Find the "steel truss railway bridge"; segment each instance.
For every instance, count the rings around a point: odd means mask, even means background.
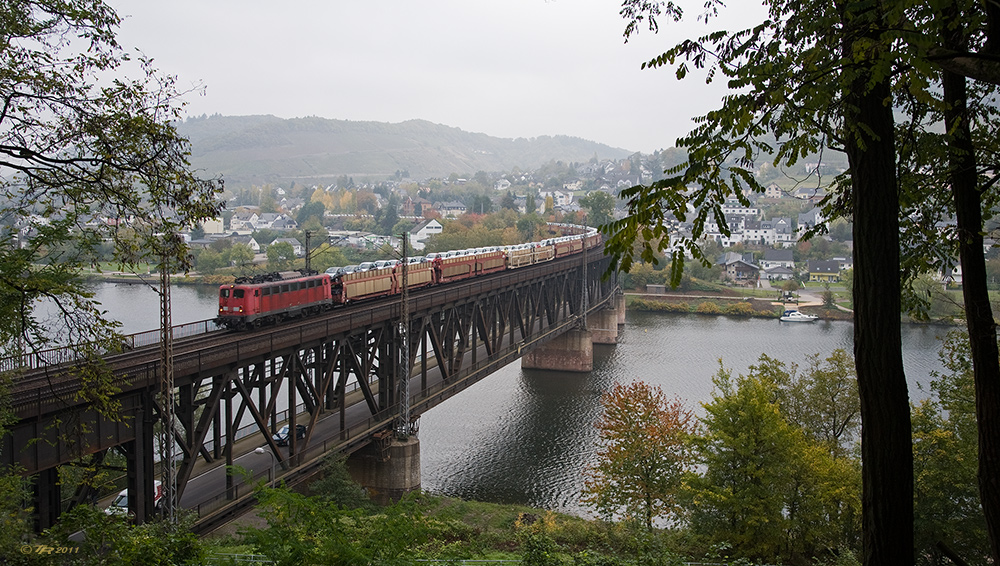
[[[410,291],[409,296],[409,360],[401,357],[402,305],[398,297],[347,306],[325,314],[251,332],[214,331],[209,323],[192,336],[175,326],[173,342],[175,473],[177,507],[197,513],[196,529],[204,533],[253,505],[253,486],[279,479],[292,484],[314,473],[327,453],[366,454],[374,467],[408,464],[392,460],[390,446],[401,397],[407,395],[413,431],[419,415],[523,355],[526,367],[587,370],[592,342],[614,343],[618,322],[624,322],[624,302],[614,278],[601,278],[610,263],[599,250],[452,284]],[[160,346],[135,344],[130,350],[106,359],[114,375],[120,419],[106,419],[76,395],[84,385],[69,363],[47,365],[34,361],[25,363],[12,388],[12,407],[18,419],[0,445],[0,466],[12,466],[33,479],[38,530],[51,526],[64,508],[97,501],[87,476],[116,468],[129,492],[130,511],[139,522],[153,516],[153,489],[161,475],[162,404]],[[292,431],[304,424],[304,435],[289,434],[287,446],[278,446],[271,434],[286,423]],[[71,494],[60,466],[79,466],[80,485]],[[409,392],[398,387],[403,362],[409,370]],[[403,472],[375,470],[374,477],[397,477]],[[419,488],[419,455],[414,464]]]

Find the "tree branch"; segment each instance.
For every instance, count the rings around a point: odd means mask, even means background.
[[[1000,56],[980,53],[956,51],[940,47],[935,47],[928,50],[927,59],[945,70],[976,80],[1000,86]]]

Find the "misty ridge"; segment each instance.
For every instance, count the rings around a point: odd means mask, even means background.
[[[214,116],[191,118],[177,125],[179,133],[191,141],[191,166],[207,175],[222,175],[228,186],[242,186],[289,183],[332,185],[339,176],[382,181],[400,171],[408,171],[412,179],[422,179],[482,171],[531,170],[551,161],[585,162],[593,158],[616,160],[626,158],[635,152],[569,136],[543,136],[532,138],[504,139],[420,120],[411,120],[396,124],[366,121],[333,120],[316,117],[285,119],[269,116]]]

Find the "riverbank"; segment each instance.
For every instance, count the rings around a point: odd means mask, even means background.
[[[102,283],[136,285],[160,285],[160,274],[155,272],[140,274],[136,274],[120,272],[112,273],[89,273],[84,275],[85,280],[92,283]],[[171,285],[188,285],[215,286],[233,282],[234,276],[230,275],[210,276],[204,276],[197,274],[189,274],[180,273],[171,275]]]
[[[795,309],[818,316],[825,320],[853,320],[853,312],[845,309],[827,309],[814,296],[803,297],[804,300],[795,303],[769,300],[733,292],[727,293],[709,293],[700,291],[694,292],[650,293],[625,292],[627,309],[645,312],[666,312],[670,313],[737,316],[761,318],[779,318],[784,310]]]

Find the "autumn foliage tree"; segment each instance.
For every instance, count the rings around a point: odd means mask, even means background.
[[[967,336],[963,332],[953,331],[946,338],[939,354],[944,371],[932,373],[933,379],[929,388],[932,395],[916,404],[913,409],[913,443],[915,478],[915,533],[917,563],[922,566],[934,566],[951,563],[945,552],[959,556],[970,566],[990,564],[990,549],[984,512],[980,502],[976,479],[978,442],[975,400],[975,382],[972,358]]]
[[[157,72],[149,58],[133,58],[115,39],[120,17],[103,1],[6,1],[0,11],[0,91],[3,101],[0,117],[0,258],[0,347],[6,357],[73,343],[77,351],[98,362],[107,347],[116,343],[117,324],[108,319],[79,274],[110,255],[118,269],[143,270],[145,264],[166,261],[175,271],[190,268],[188,250],[165,236],[215,217],[221,209],[221,179],[202,179],[188,164],[190,145],[175,129],[184,103],[174,78]],[[35,308],[41,304],[51,305],[51,310]],[[58,313],[49,320],[47,311]]]
[[[597,462],[587,470],[583,501],[604,517],[620,516],[630,521],[640,522],[648,529],[652,529],[655,520],[675,516],[679,510],[678,499],[685,473],[691,469],[691,458],[687,440],[694,431],[695,417],[678,399],[669,400],[661,389],[642,382],[618,384],[603,399],[603,416],[596,426],[600,436]]]
[[[803,375],[766,355],[745,375],[734,376],[723,367],[712,380],[715,386],[712,402],[704,404],[703,431],[692,442],[697,452],[700,473],[687,478],[685,500],[690,502],[689,517],[692,530],[715,544],[727,543],[739,557],[768,561],[800,561],[856,549],[860,515],[860,470],[856,459],[838,449],[840,437],[829,439],[825,431],[829,422],[842,423],[846,418],[846,400],[837,392],[831,408],[824,400],[832,390],[823,383],[830,377],[826,370],[837,365],[837,357],[823,365],[815,364]],[[833,378],[836,381],[853,381],[853,375]]]

